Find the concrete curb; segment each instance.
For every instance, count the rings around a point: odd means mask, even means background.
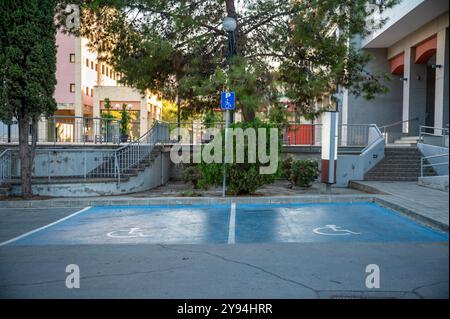
[[[392,194],[387,193],[380,190],[374,187],[360,183],[356,181],[350,181],[348,185],[348,187],[354,189],[371,194],[375,194],[392,195]]]
[[[72,198],[39,200],[13,201],[0,201],[1,208],[40,208],[75,207],[98,206],[134,206],[157,205],[186,205],[209,204],[229,204],[233,202],[242,204],[247,203],[275,204],[280,203],[322,203],[345,202],[374,202],[374,195],[314,195],[292,196],[244,197],[170,197],[148,198],[121,197],[117,198]]]
[[[418,222],[425,225],[438,230],[443,231],[449,233],[449,225],[446,224],[439,221],[423,215],[419,212],[406,207],[400,205],[392,201],[390,201],[385,198],[375,197],[374,202],[380,205],[394,210],[401,214],[405,215]]]
[[[401,214],[413,219],[420,223],[439,230],[449,232],[449,225],[443,223],[423,215],[419,212],[406,207],[394,202],[394,195],[379,195],[363,194],[361,195],[310,195],[288,196],[245,197],[170,197],[148,198],[121,197],[111,198],[72,198],[41,200],[13,201],[0,201],[1,208],[65,208],[69,207],[80,208],[90,206],[141,206],[164,205],[200,205],[223,204],[230,204],[233,202],[239,204],[278,204],[301,203],[342,203],[365,202],[374,202],[380,205],[394,210]],[[392,200],[387,199],[386,197],[392,197]]]

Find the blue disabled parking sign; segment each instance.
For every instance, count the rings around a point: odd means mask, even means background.
[[[235,108],[235,93],[233,92],[221,92],[221,106],[222,110],[234,110]]]

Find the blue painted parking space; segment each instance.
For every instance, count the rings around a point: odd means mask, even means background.
[[[46,245],[59,244],[63,245],[80,244],[118,244],[125,243],[129,244],[140,243],[184,243],[188,244],[205,243],[220,243],[227,242],[229,213],[229,205],[216,205],[214,206],[177,206],[93,207],[87,211],[55,225],[30,235],[15,242],[10,245]]]
[[[191,205],[115,207],[94,207],[11,242],[7,245],[64,245],[87,244],[131,244],[150,243],[176,244],[261,243],[287,242],[448,242],[448,234],[431,229],[395,212],[372,203],[321,203],[319,204],[237,204],[235,209],[231,209],[230,205]]]
[[[266,242],[344,242],[348,241],[371,242],[439,242],[448,241],[448,235],[417,223],[408,218],[374,203],[320,203],[322,204],[288,205],[283,204],[277,205],[239,205],[239,212],[236,217],[236,241],[241,243]]]

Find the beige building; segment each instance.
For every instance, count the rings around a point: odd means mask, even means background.
[[[374,123],[381,127],[389,124],[389,133],[393,139],[406,135],[413,136],[419,135],[420,127],[428,126],[427,130],[436,134],[442,134],[442,128],[448,127],[449,119],[448,89],[449,51],[449,1],[437,0],[403,0],[400,4],[379,14],[375,13],[375,20],[387,18],[387,23],[380,29],[360,41],[361,48],[372,55],[372,60],[369,65],[370,71],[391,73],[392,80],[385,83],[390,89],[388,94],[378,96],[372,101],[367,101],[362,98],[357,98],[344,92],[341,114],[341,123],[346,124],[361,124]]]

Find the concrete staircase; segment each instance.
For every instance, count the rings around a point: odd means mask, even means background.
[[[396,140],[392,143],[387,144],[387,146],[398,147],[412,147],[417,145],[417,142],[419,138],[419,136],[403,136]]]
[[[407,146],[403,145],[401,146],[395,145],[397,146],[386,146],[384,159],[380,162],[368,172],[365,175],[365,180],[382,181],[417,181],[420,174],[420,166],[421,152],[414,146]],[[430,176],[435,175],[435,172],[429,167],[425,175]]]

